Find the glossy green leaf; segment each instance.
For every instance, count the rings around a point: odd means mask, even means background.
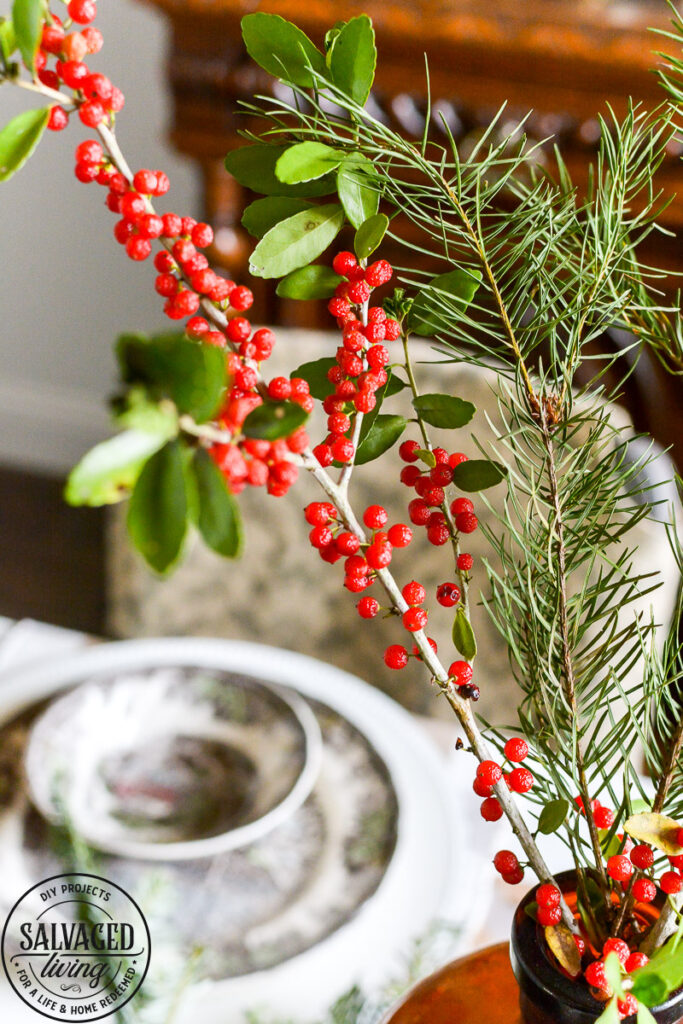
[[[315,260],[332,242],[343,225],[345,217],[342,207],[337,204],[326,204],[303,211],[276,225],[262,238],[251,255],[250,270],[254,276],[266,278],[281,277]]]
[[[541,833],[546,835],[554,833],[564,823],[570,808],[568,801],[562,798],[548,801],[544,806],[538,820],[538,829]]]
[[[180,555],[187,528],[187,503],[185,477],[180,446],[177,441],[172,441],[155,453],[146,463],[139,476],[132,494],[127,519],[128,531],[133,544],[152,568],[159,573],[164,573],[172,567]]]
[[[6,62],[9,61],[12,55],[17,48],[17,42],[16,35],[12,21],[4,18],[0,20],[0,51]]]
[[[346,156],[337,172],[337,191],[347,217],[353,227],[358,228],[377,212],[379,204],[379,193],[373,186],[375,171],[371,160],[359,153]]]
[[[26,111],[14,117],[0,132],[0,182],[7,181],[24,165],[35,149],[46,127],[50,112],[50,108],[39,108],[32,110]]]
[[[278,179],[287,184],[295,184],[320,178],[329,173],[336,170],[343,158],[343,153],[316,141],[306,141],[289,147],[278,159],[275,170]]]
[[[330,71],[335,85],[354,100],[359,106],[363,106],[367,100],[373,83],[377,59],[374,30],[370,18],[363,14],[348,21],[334,39],[329,61]]]
[[[74,506],[87,505],[95,507],[115,503],[127,497],[147,459],[162,447],[171,435],[140,430],[130,429],[97,445],[84,456],[69,474],[64,493],[65,501]]]
[[[24,62],[30,72],[34,72],[36,55],[41,35],[43,21],[46,7],[45,0],[14,0],[12,7],[12,20],[17,44]]]
[[[168,397],[174,402],[179,412],[189,414],[199,423],[206,421],[215,413],[222,399],[226,381],[225,354],[218,348],[191,341],[178,334],[168,334],[150,337],[140,334],[122,335],[117,341],[117,353],[124,381],[130,384],[144,385],[153,401]]]
[[[425,465],[431,468],[435,467],[437,463],[436,458],[432,451],[425,449],[418,449],[415,453]]]
[[[302,378],[308,382],[311,395],[317,400],[322,401],[334,392],[334,386],[327,378],[328,370],[337,365],[335,357],[324,357],[317,360],[307,362],[299,366],[292,374],[292,378]]]
[[[368,258],[380,245],[388,227],[389,221],[386,215],[379,213],[369,218],[357,229],[354,241],[354,250],[359,260]]]
[[[279,438],[287,436],[306,422],[308,415],[300,405],[289,401],[274,402],[268,401],[254,409],[246,418],[242,427],[244,435],[250,438],[263,439],[273,442]]]
[[[364,439],[359,445],[354,459],[355,465],[361,465],[373,461],[393,446],[401,436],[407,425],[406,419],[400,415],[378,414],[375,419],[371,428]]]
[[[389,371],[387,367],[387,372],[389,378],[384,388],[384,397],[389,398],[410,386],[394,373]]]
[[[452,637],[453,643],[457,651],[468,661],[472,661],[477,652],[477,647],[475,635],[470,622],[466,614],[461,607],[456,612],[454,619],[452,630]]]
[[[247,207],[242,215],[241,222],[243,226],[253,237],[261,238],[275,225],[299,212],[310,208],[311,204],[307,200],[284,196],[269,196],[256,200]]]
[[[279,159],[288,147],[264,144],[254,144],[233,150],[225,157],[225,167],[238,183],[244,187],[267,196],[280,196],[305,198],[327,195],[336,192],[336,176],[332,174],[311,182],[289,185],[279,180],[276,175],[275,168]]]
[[[537,921],[538,904],[535,900],[529,903],[524,905],[524,910],[527,916],[529,916],[532,920]]]
[[[472,300],[481,282],[481,273],[457,269],[436,277],[420,290],[414,300],[409,317],[409,329],[414,333],[425,336],[432,336],[447,327],[447,316],[450,311],[458,309],[464,310]]]
[[[387,381],[380,389],[375,392],[375,407],[369,412],[364,415],[360,434],[359,443],[362,444],[372,429],[374,423],[381,411],[385,399],[397,393],[406,386],[399,378],[395,378],[387,367]]]
[[[620,961],[615,952],[611,952],[605,957],[604,964],[605,975],[613,992],[621,998],[623,998],[622,976],[622,967]]]
[[[228,490],[224,476],[209,455],[202,447],[195,452],[192,464],[197,487],[199,505],[197,523],[200,532],[207,546],[224,557],[235,558],[241,554],[243,543],[243,533],[241,517],[237,503],[233,495]]]
[[[307,89],[315,84],[311,69],[321,75],[326,75],[325,59],[305,33],[292,23],[275,14],[259,12],[244,16],[241,23],[242,34],[247,51],[254,61],[272,76]]]
[[[426,394],[413,398],[413,406],[423,420],[432,426],[451,429],[461,427],[468,423],[472,418],[476,410],[473,404],[456,397],[440,394]]]
[[[488,460],[469,460],[454,467],[453,474],[453,482],[456,488],[468,492],[480,491],[498,484],[508,472],[501,464]]]
[[[335,290],[343,278],[326,265],[310,265],[296,270],[280,281],[276,289],[276,294],[281,297],[302,300],[308,300],[328,298],[334,295]]]

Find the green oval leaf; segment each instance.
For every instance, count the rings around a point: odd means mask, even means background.
[[[344,211],[338,204],[326,204],[303,211],[276,225],[262,238],[251,255],[250,270],[255,276],[266,278],[281,277],[315,260],[332,242],[345,222]]]
[[[254,409],[245,419],[242,430],[246,437],[273,441],[290,434],[307,421],[308,415],[300,405],[289,401],[273,402],[268,401]]]
[[[424,463],[431,468],[434,468],[437,464],[435,455],[432,451],[425,449],[418,449],[415,453],[421,460]]]
[[[276,289],[276,294],[281,297],[302,300],[307,300],[327,298],[333,296],[337,286],[344,279],[329,267],[322,265],[310,265],[296,270],[280,281]]]
[[[570,809],[569,803],[566,799],[558,798],[545,804],[540,814],[538,821],[538,830],[542,833],[547,835],[553,833],[559,829],[564,822]]]
[[[251,203],[245,210],[241,219],[242,226],[254,237],[261,238],[273,227],[280,222],[302,211],[310,208],[311,204],[305,200],[283,196],[268,196]]]
[[[481,272],[457,269],[436,277],[418,293],[412,305],[409,317],[409,329],[414,333],[425,336],[431,336],[448,328],[449,317],[463,311],[472,300],[481,282]]]
[[[473,404],[456,397],[440,394],[426,394],[413,398],[413,406],[423,420],[433,426],[444,428],[456,428],[464,426],[471,420],[476,410]]]
[[[392,447],[403,433],[407,425],[406,419],[399,415],[380,414],[376,416],[371,428],[363,440],[359,445],[354,460],[355,465],[362,465],[374,460]]]
[[[41,35],[42,25],[45,14],[45,0],[14,0],[12,7],[12,20],[17,44],[21,53],[22,58],[26,66],[32,74],[35,70],[35,60]]]
[[[457,651],[468,661],[472,661],[477,652],[477,645],[473,629],[469,620],[463,609],[459,608],[455,615],[452,630],[452,637],[453,643]]]
[[[180,555],[187,528],[187,503],[185,477],[180,446],[177,441],[172,441],[155,453],[146,463],[139,476],[132,494],[127,519],[127,528],[133,544],[152,568],[159,573],[167,573]]]
[[[358,259],[366,259],[378,248],[388,228],[389,220],[385,214],[378,213],[367,219],[357,230],[354,240],[354,249]]]
[[[279,79],[306,88],[312,87],[315,82],[311,69],[321,75],[326,75],[326,66],[324,58],[304,32],[292,23],[277,15],[259,12],[244,16],[241,21],[242,35],[247,51],[254,61],[270,74]]]
[[[364,222],[377,213],[379,202],[379,193],[373,186],[375,175],[374,166],[371,161],[360,153],[356,153],[344,158],[337,172],[337,192],[348,219],[355,228],[359,228]]]
[[[70,473],[65,487],[64,496],[68,503],[75,506],[86,505],[94,507],[115,503],[127,497],[147,459],[158,450],[168,439],[169,434],[130,429],[95,446],[82,458]]]
[[[458,489],[468,492],[481,491],[499,483],[507,473],[505,467],[496,462],[488,460],[469,460],[456,466],[453,471],[453,483]]]
[[[0,133],[0,182],[8,180],[24,165],[35,149],[46,127],[50,112],[50,108],[41,108],[23,112],[12,119]]]
[[[673,991],[678,988],[683,980],[683,944],[678,941],[678,936],[675,935],[653,953],[648,964],[631,973],[633,984],[632,992],[637,999],[650,1006],[657,1006]]]
[[[226,366],[225,355],[220,348],[191,341],[175,333],[149,337],[141,334],[123,335],[118,339],[116,349],[124,381],[131,384],[143,384],[152,399],[171,398],[179,412],[189,414],[199,423],[209,420],[221,403],[226,382]]]
[[[336,176],[332,174],[311,182],[291,185],[282,182],[276,177],[275,168],[278,160],[288,147],[264,144],[255,144],[236,149],[227,154],[224,161],[226,169],[242,186],[255,192],[270,196],[301,197],[316,197],[330,194],[336,191]]]
[[[12,21],[2,18],[0,21],[0,51],[6,62],[9,62],[12,55],[17,48],[17,42],[16,35]]]
[[[363,14],[346,23],[335,37],[330,56],[330,70],[335,85],[354,100],[360,106],[364,105],[369,95],[374,79],[377,57],[374,29],[370,18]]]
[[[199,505],[197,525],[206,545],[224,557],[237,558],[241,553],[243,545],[243,532],[240,512],[234,497],[228,490],[224,476],[209,455],[202,447],[195,452],[192,464],[196,483]]]
[[[321,143],[308,141],[291,146],[281,155],[276,164],[275,173],[279,180],[287,184],[294,184],[319,178],[335,170],[342,161],[343,153]]]
[[[317,360],[304,363],[291,373],[293,378],[302,378],[308,382],[311,394],[315,399],[320,401],[334,393],[334,386],[327,378],[328,370],[337,365],[335,357],[324,357]]]

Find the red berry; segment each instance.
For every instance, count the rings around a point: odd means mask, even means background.
[[[607,862],[607,874],[616,881],[623,882],[627,882],[630,878],[633,872],[633,866],[628,857],[622,854],[618,854],[610,857]]]
[[[372,505],[367,508],[363,515],[363,521],[366,526],[371,529],[379,529],[387,523],[388,519],[388,515],[385,509],[379,505]]]
[[[342,251],[335,256],[332,265],[335,273],[345,277],[357,266],[357,260],[353,253],[346,251]]]
[[[350,301],[356,305],[361,305],[369,300],[371,292],[371,287],[364,281],[359,280],[353,282],[349,285],[347,293]],[[382,339],[383,341],[384,331],[382,328]]]
[[[95,140],[89,140],[82,141],[76,148],[75,153],[75,159],[77,163],[84,161],[99,164],[103,158],[103,149],[100,143]]]
[[[607,829],[611,828],[615,820],[615,814],[611,809],[599,804],[594,811],[594,819],[597,829]]]
[[[332,532],[328,525],[321,524],[313,527],[309,534],[309,539],[312,546],[318,548],[326,547],[332,543],[333,539]]]
[[[61,53],[65,33],[63,27],[55,20],[52,25],[44,24],[42,29],[41,44],[40,42],[41,49],[48,53],[57,54]]]
[[[347,557],[345,564],[345,571],[348,576],[367,576],[369,572],[369,566],[365,558],[359,555]]]
[[[164,226],[163,235],[167,238],[175,238],[179,236],[182,229],[182,220],[176,213],[165,213],[162,217],[162,221]]]
[[[472,569],[473,563],[473,558],[471,554],[467,553],[463,553],[457,556],[457,568],[462,571],[468,572]]]
[[[418,582],[413,580],[408,583],[403,587],[402,592],[403,597],[409,605],[418,605],[423,603],[426,597],[426,591],[423,585]]]
[[[408,546],[412,542],[413,532],[406,524],[394,524],[389,528],[388,535],[388,539],[392,546],[396,548],[403,548]]]
[[[97,13],[97,9],[95,0],[70,0],[67,6],[68,13],[72,20],[80,24],[87,24],[95,19]]]
[[[380,608],[379,602],[374,597],[362,597],[356,606],[360,617],[367,619],[374,618],[377,614]]]
[[[253,294],[250,289],[244,286],[240,286],[233,288],[230,292],[229,302],[233,309],[240,311],[244,311],[250,308],[253,304]]]
[[[55,105],[50,108],[50,112],[47,123],[47,129],[54,131],[60,131],[66,128],[69,120],[68,115],[62,107]]]
[[[637,999],[631,993],[627,993],[624,998],[617,998],[617,1009],[621,1019],[632,1016],[638,1013],[639,1004]]]
[[[450,533],[447,525],[443,523],[440,523],[429,526],[427,532],[427,537],[430,543],[435,546],[442,546],[447,543],[450,538]]]
[[[485,760],[479,763],[476,772],[477,777],[481,779],[486,785],[492,786],[498,783],[502,778],[502,771],[499,765],[492,760]]]
[[[399,455],[402,460],[408,463],[413,463],[417,461],[418,457],[417,453],[421,448],[420,444],[414,440],[407,440],[402,442],[399,448]]]
[[[649,957],[644,953],[636,951],[630,954],[625,963],[625,970],[629,973],[642,967],[649,963]]]
[[[531,790],[534,784],[534,777],[528,768],[520,767],[512,770],[507,777],[509,781],[510,788],[516,793],[523,794]]]
[[[161,218],[155,214],[149,213],[145,213],[140,219],[138,223],[138,230],[143,236],[152,239],[159,238],[163,230],[163,223]]]
[[[250,336],[251,330],[251,324],[245,317],[235,317],[229,321],[226,330],[229,340],[236,344],[246,340]],[[289,394],[281,396],[272,395],[270,392],[270,384],[268,388],[270,397],[276,398],[283,397],[289,397]],[[276,378],[276,380],[284,380],[284,378]]]
[[[105,110],[101,103],[97,100],[88,100],[82,103],[78,110],[79,117],[83,124],[89,127],[96,127],[101,123],[105,116]]]
[[[539,906],[537,910],[537,922],[543,927],[547,927],[556,925],[561,921],[562,915],[561,908],[558,906],[546,907]]]
[[[482,779],[477,776],[474,780],[472,788],[477,795],[483,798],[492,796],[492,786],[486,784]]]
[[[461,600],[461,592],[459,587],[455,583],[445,582],[437,587],[436,596],[438,603],[445,607],[453,607]]]
[[[391,279],[393,271],[391,266],[387,261],[382,259],[375,262],[368,266],[365,272],[365,280],[373,287],[378,287],[387,282]]]
[[[85,64],[77,60],[67,60],[57,64],[57,69],[60,76],[66,85],[73,89],[79,89],[85,80],[89,75],[89,69]]]
[[[449,667],[448,673],[456,685],[461,686],[470,685],[473,675],[472,667],[468,662],[461,660],[455,660]]]
[[[325,444],[321,444],[313,447],[313,454],[320,465],[324,468],[330,466],[334,460],[330,446]]]
[[[656,898],[656,886],[650,879],[644,878],[639,878],[633,883],[632,892],[635,900],[644,903],[650,903]]]
[[[503,813],[502,807],[496,797],[488,797],[483,802],[480,808],[481,816],[487,821],[497,821],[502,817]]]
[[[508,740],[504,747],[504,753],[506,758],[512,762],[521,762],[527,757],[529,750],[527,742],[523,738],[513,737]]]
[[[518,865],[514,871],[508,872],[502,874],[502,879],[506,884],[515,885],[522,881],[524,877],[524,871],[522,867]]]
[[[179,283],[175,276],[169,273],[164,273],[157,276],[154,287],[156,292],[160,295],[166,298],[170,298],[174,296],[178,289]],[[128,221],[122,221],[118,223],[128,226]]]
[[[425,628],[428,618],[428,614],[426,610],[416,607],[412,607],[403,613],[402,620],[404,626],[408,631],[415,632]]]
[[[465,512],[472,512],[474,509],[474,505],[470,499],[459,497],[452,502],[450,508],[451,512],[454,517]]]
[[[474,532],[478,525],[478,518],[471,512],[464,512],[457,515],[455,519],[456,528],[459,532],[467,534]]]
[[[113,87],[111,95],[108,104],[108,108],[112,113],[116,113],[123,109],[125,102],[124,94],[117,87]],[[157,191],[156,195],[162,194]]]
[[[132,235],[126,242],[126,251],[129,257],[135,261],[141,261],[146,259],[151,253],[151,243],[146,239],[138,235]]]
[[[601,960],[597,960],[587,966],[584,976],[589,985],[602,991],[607,991],[609,987],[605,973],[604,964]]]
[[[305,507],[304,514],[307,522],[311,525],[322,525],[326,524],[332,519],[337,519],[337,510],[330,502],[314,502]]]
[[[438,464],[430,470],[430,479],[435,486],[442,488],[448,486],[452,480],[452,470],[448,465]]]
[[[456,452],[450,455],[448,461],[450,466],[454,468],[463,462],[468,461],[468,457],[463,453]]]
[[[392,551],[391,546],[387,543],[381,544],[377,543],[373,543],[366,549],[366,559],[369,565],[375,570],[388,567],[392,559]]]
[[[678,828],[676,835],[676,841],[677,845],[683,847],[683,828]]]
[[[605,941],[602,952],[605,959],[609,953],[615,953],[622,965],[625,965],[630,955],[630,949],[627,943],[622,939],[611,937]]]
[[[429,508],[422,499],[417,498],[411,501],[408,507],[409,517],[412,523],[416,525],[426,525],[431,513]]]
[[[152,170],[142,169],[135,174],[133,180],[133,186],[139,193],[149,195],[154,194],[156,188],[157,182],[156,176]]]
[[[536,901],[540,907],[548,908],[553,907],[559,907],[561,900],[561,893],[558,887],[550,883],[544,883],[537,888],[535,895]]]
[[[669,857],[669,862],[672,867],[676,870],[680,872],[683,867],[683,855],[675,855]]]
[[[331,315],[339,319],[343,318],[349,315],[350,311],[350,306],[347,299],[339,297],[335,297],[329,300],[327,308]]]
[[[214,234],[213,230],[210,225],[202,222],[195,225],[191,233],[191,239],[194,245],[198,248],[206,248],[213,242]]]
[[[515,853],[508,850],[501,850],[493,857],[493,863],[496,870],[501,874],[512,873],[519,867],[519,862]]]
[[[89,26],[82,30],[81,34],[85,40],[87,48],[87,52],[91,54],[96,54],[101,50],[103,43],[103,36],[99,29]]]
[[[580,957],[583,957],[585,950],[585,943],[583,939],[578,935],[574,935],[573,937],[577,949],[579,953]]]
[[[334,459],[339,462],[344,463],[350,462],[353,458],[355,450],[353,442],[349,439],[343,436],[337,438],[332,445],[332,451]]]
[[[388,647],[385,652],[384,657],[385,664],[390,668],[396,670],[402,669],[408,664],[408,653],[404,647],[397,644],[395,644]]]
[[[104,75],[100,73],[92,73],[84,80],[82,88],[86,98],[99,100],[106,107],[112,95],[113,90],[113,86],[110,80]]]
[[[385,330],[385,340],[390,341],[397,340],[401,335],[401,327],[398,321],[391,319],[387,319],[384,324]]]
[[[678,872],[672,871],[668,871],[663,873],[659,880],[659,887],[667,895],[679,893],[683,887],[683,878]]]
[[[137,191],[127,191],[121,198],[121,213],[127,219],[133,222],[137,221],[146,212],[147,208],[144,198]]]
[[[633,847],[630,853],[630,859],[634,866],[642,870],[646,870],[653,866],[654,860],[654,854],[650,846],[646,844],[640,844]]]

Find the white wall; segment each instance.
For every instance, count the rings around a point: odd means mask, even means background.
[[[73,176],[73,151],[80,140],[93,134],[76,119],[61,133],[46,132],[34,156],[14,178],[0,187],[0,462],[63,473],[89,445],[108,434],[105,400],[115,382],[112,342],[118,332],[131,329],[153,330],[170,324],[161,312],[161,300],[153,291],[154,270],[150,259],[141,265],[132,263],[114,240],[112,230],[116,217],[104,207],[105,190],[96,184],[82,185]],[[197,175],[191,163],[173,154],[165,138],[170,115],[168,89],[165,81],[166,35],[164,18],[156,11],[129,0],[100,0],[97,22],[106,39],[101,53],[91,59],[91,67],[107,74],[126,94],[126,106],[118,118],[117,134],[132,169],[144,166],[164,168],[172,184],[162,208],[197,216],[200,211]],[[32,103],[30,94],[6,85],[0,88],[0,124]],[[9,0],[0,0],[0,15],[9,7]]]

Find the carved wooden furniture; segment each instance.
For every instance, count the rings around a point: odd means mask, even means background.
[[[598,117],[609,103],[618,116],[624,113],[630,96],[652,108],[664,99],[652,69],[658,61],[653,51],[665,42],[648,32],[648,26],[667,27],[667,8],[660,3],[551,0],[375,0],[327,3],[322,0],[272,0],[263,4],[234,0],[146,0],[165,11],[173,29],[167,69],[173,97],[172,139],[177,148],[199,162],[204,176],[206,215],[218,227],[213,258],[238,278],[244,278],[251,241],[239,225],[242,210],[251,197],[226,174],[222,163],[225,153],[238,143],[238,130],[248,126],[246,116],[237,113],[239,101],[272,88],[272,80],[253,65],[242,47],[239,24],[242,16],[257,7],[297,22],[319,45],[329,25],[367,10],[373,16],[380,56],[376,85],[371,101],[376,112],[411,137],[422,134],[426,107],[424,52],[429,54],[433,131],[438,139],[444,117],[462,147],[466,147],[505,100],[508,104],[504,121],[512,127],[532,108],[526,131],[539,140],[554,134],[575,181],[583,188],[598,132]],[[324,326],[328,314],[314,304],[278,299],[270,283],[256,282],[256,317],[273,323]],[[676,399],[677,384],[662,384],[669,396],[656,401],[662,423],[645,416],[640,425],[652,428],[662,442],[679,441],[683,430]],[[683,252],[677,239],[655,234],[644,255],[654,263],[679,273],[683,268]],[[674,192],[683,180],[682,145],[674,144],[658,178],[665,195]],[[683,196],[674,199],[664,216],[666,226],[677,229],[683,225]]]

